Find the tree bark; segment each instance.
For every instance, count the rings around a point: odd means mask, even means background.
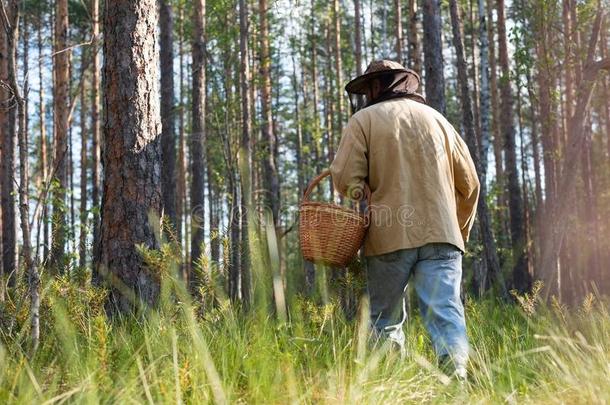
[[[343,118],[344,106],[343,99],[344,99],[343,66],[341,51],[341,26],[339,0],[333,0],[333,11],[334,37],[334,43],[335,75],[335,83],[337,102],[337,123],[335,130],[340,131],[343,127],[344,116]],[[334,150],[335,140],[335,131],[333,131],[331,144],[332,144]],[[332,161],[334,157],[334,152],[330,157]]]
[[[403,42],[402,19],[401,0],[394,0],[395,16],[396,21],[395,22],[395,35],[396,39],[395,48],[396,58],[398,62],[402,64],[404,63],[403,56]]]
[[[269,47],[268,10],[267,0],[259,0],[260,50],[261,96],[262,120],[262,143],[261,148],[263,163],[263,184],[264,200],[263,208],[271,210],[274,223],[277,228],[279,224],[280,193],[279,186],[279,180],[274,152],[276,147],[276,135],[273,130],[272,109],[271,91],[272,93],[271,76],[271,59]]]
[[[192,49],[192,132],[190,142],[191,164],[191,257],[191,275],[190,284],[192,289],[196,288],[201,281],[197,276],[196,264],[203,253],[201,249],[204,239],[204,215],[205,211],[204,186],[204,173],[205,169],[204,158],[204,146],[206,142],[205,109],[206,100],[205,47],[206,0],[195,0],[192,17],[193,28]]]
[[[100,60],[98,46],[99,48],[100,25],[99,0],[91,0],[92,38],[92,48],[91,85],[92,89],[91,94],[91,120],[92,142],[91,150],[92,156],[91,160],[92,182],[91,192],[93,240],[94,246],[98,246],[100,235],[99,233],[100,223],[99,209],[100,205],[100,174],[101,152],[100,131],[101,133],[100,120]],[[97,271],[97,266],[93,266],[92,271],[92,282],[95,284],[100,284],[101,280]]]
[[[479,49],[480,63],[479,67],[480,73],[480,119],[481,133],[480,137],[481,141],[480,145],[481,163],[481,184],[486,183],[487,173],[487,158],[490,144],[491,132],[491,120],[492,116],[490,87],[489,76],[489,42],[487,34],[487,21],[484,0],[477,0],[479,23]]]
[[[161,211],[161,158],[160,139],[161,129],[159,99],[153,96],[159,92],[158,74],[159,52],[157,44],[157,5],[155,0],[142,0],[138,2],[128,2],[121,0],[106,0],[104,20],[104,99],[105,117],[104,128],[105,146],[103,152],[104,177],[101,218],[99,255],[97,259],[98,272],[108,276],[110,291],[108,306],[109,311],[128,312],[140,303],[155,305],[159,294],[159,274],[144,262],[138,247],[154,249],[159,247],[158,237]]]
[[[10,101],[11,93],[8,88],[0,87],[0,99],[2,103],[0,107],[0,129],[2,133],[1,148],[1,194],[2,216],[2,252],[3,272],[9,279],[9,285],[13,286],[15,282],[15,277],[17,270],[17,229],[15,199],[15,161],[16,129],[15,125],[17,105]],[[10,33],[5,30],[0,31],[0,79],[5,83],[9,82],[9,61],[12,56],[9,49]],[[10,13],[14,11],[12,7],[7,10],[9,20],[13,21]],[[7,280],[2,279],[3,284]]]
[[[363,61],[362,60],[362,23],[361,4],[360,0],[354,0],[355,20],[355,41],[355,52],[354,52],[356,68],[356,75],[358,76],[362,75],[363,71],[362,66]],[[351,96],[350,103],[352,104],[352,108],[354,107],[353,102],[353,97],[355,97],[356,104],[355,109],[358,110],[362,108],[363,102],[363,97],[359,95]],[[354,112],[352,110],[352,115]]]
[[[555,89],[552,79],[556,73],[553,58],[549,50],[549,33],[551,29],[549,24],[546,9],[542,6],[536,8],[536,15],[539,25],[536,29],[541,33],[536,45],[537,67],[538,72],[537,79],[539,90],[539,115],[541,119],[541,141],[543,153],[542,157],[544,170],[544,205],[538,213],[537,223],[541,228],[537,229],[541,240],[546,240],[551,229],[545,222],[552,221],[551,217],[557,188],[557,164],[556,160],[558,152],[556,148],[555,136],[556,128],[556,108],[554,99],[552,95]],[[553,263],[547,263],[547,268],[542,270],[542,256],[536,268],[544,273],[546,288],[558,294],[560,287],[560,276],[558,255],[556,256]],[[541,245],[541,255],[545,253]],[[550,266],[554,266],[554,270],[550,271]]]
[[[186,155],[185,118],[185,87],[184,34],[184,6],[180,6],[179,11],[179,78],[179,138],[178,161],[178,179],[177,190],[178,200],[176,210],[178,220],[177,227],[177,237],[183,247],[183,254],[186,271],[190,263],[189,258],[188,215],[187,178],[188,168]],[[183,269],[183,274],[185,281],[187,277]],[[184,223],[184,235],[182,225]]]
[[[162,127],[161,146],[163,158],[162,173],[162,188],[164,216],[168,219],[174,231],[179,223],[176,211],[177,196],[176,156],[174,85],[174,76],[173,27],[174,27],[172,6],[170,0],[159,0],[160,43],[161,77],[161,117]]]
[[[423,0],[423,19],[424,33],[423,40],[424,56],[425,78],[425,92],[428,105],[434,108],[443,114],[446,112],[444,89],[444,76],[442,50],[442,41],[441,34],[442,28],[440,4],[440,0]]]
[[[362,75],[363,71],[362,64],[363,64],[362,57],[362,23],[361,4],[361,0],[354,0],[355,22],[355,53],[356,71],[356,75],[358,76]]]
[[[79,267],[85,270],[87,255],[87,222],[88,213],[87,208],[88,158],[87,137],[88,139],[87,116],[88,111],[85,82],[82,82],[80,89],[80,135],[81,139],[80,186],[80,221],[79,244]],[[85,81],[86,68],[88,64],[86,59],[88,55],[84,47],[81,52],[81,80]]]
[[[54,146],[55,150],[54,157],[54,167],[55,171],[52,202],[53,206],[52,224],[52,242],[50,256],[51,269],[56,272],[63,272],[64,258],[67,240],[66,196],[69,185],[69,148],[68,141],[70,106],[69,94],[70,78],[70,63],[71,51],[68,47],[68,0],[56,0],[55,22],[54,71],[55,75],[54,86]]]
[[[481,166],[480,151],[478,146],[468,82],[468,76],[461,31],[461,22],[457,6],[457,0],[450,0],[450,10],[452,25],[453,41],[456,52],[457,59],[458,81],[460,85],[460,96],[462,108],[462,121],[465,131],[465,138],[472,155],[479,177],[481,177],[483,171]],[[491,227],[491,221],[486,199],[487,197],[486,185],[484,181],[481,181],[480,195],[478,200],[479,224],[485,251],[485,256],[488,272],[492,274],[495,279],[500,294],[503,298],[507,298],[507,292],[501,272],[494,239]]]
[[[40,167],[41,185],[44,189],[42,201],[42,217],[41,222],[43,237],[43,258],[48,257],[49,249],[49,234],[48,211],[48,203],[47,194],[49,178],[49,173],[48,152],[47,150],[48,144],[46,127],[45,86],[43,78],[43,40],[42,36],[43,26],[43,13],[41,10],[37,18],[39,18],[37,30],[38,64],[39,94],[39,115],[40,137],[40,152],[39,161]],[[38,257],[38,242],[37,245],[37,252],[36,257]]]
[[[510,74],[506,29],[504,11],[505,11],[504,0],[497,0],[498,24],[499,61],[502,73],[502,78],[500,82],[501,100],[501,127],[504,144],[506,176],[508,180],[510,228],[513,258],[513,283],[515,288],[521,292],[527,291],[531,287],[532,278],[528,270],[528,259],[525,251],[526,245],[524,225],[523,204],[521,188],[519,182],[519,175],[517,167],[517,158],[515,140],[515,127],[513,119],[514,110]]]
[[[20,173],[19,190],[19,207],[22,237],[22,251],[25,269],[28,276],[28,286],[30,297],[30,333],[32,354],[36,352],[39,342],[40,335],[39,314],[40,303],[39,290],[40,279],[38,271],[32,258],[31,247],[31,240],[29,224],[29,198],[28,194],[29,184],[28,144],[26,128],[26,101],[22,94],[26,93],[20,89],[17,80],[17,73],[16,52],[18,41],[18,31],[20,11],[20,0],[11,0],[7,2],[10,9],[6,10],[4,2],[1,3],[2,11],[0,18],[2,22],[2,31],[6,34],[8,83],[10,87],[10,93],[14,99],[18,125],[19,155],[19,169]]]
[[[495,35],[493,20],[493,4],[494,0],[487,0],[487,16],[488,22],[487,26],[488,30],[487,34],[489,47],[490,85],[492,120],[491,127],[495,165],[495,180],[499,191],[497,200],[497,204],[501,207],[505,207],[504,167],[502,151],[502,138],[500,132],[500,120],[499,116],[500,110],[499,105],[498,86]],[[499,218],[503,230],[505,226],[505,217],[501,210]]]
[[[410,20],[409,29],[409,62],[411,68],[421,76],[421,44],[419,39],[418,30],[419,13],[418,12],[417,0],[409,0],[409,22]]]
[[[249,309],[251,298],[250,250],[249,247],[249,220],[252,214],[252,195],[250,182],[252,161],[251,150],[251,125],[250,94],[249,83],[251,79],[248,60],[248,12],[246,0],[240,0],[239,4],[240,42],[240,53],[241,123],[242,130],[240,144],[239,160],[241,187],[241,198],[240,203],[241,217],[242,249],[243,253],[241,270],[242,276],[241,280],[242,300],[245,307]]]

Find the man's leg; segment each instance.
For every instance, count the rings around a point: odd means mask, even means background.
[[[426,327],[430,335],[435,351],[441,362],[442,367],[453,368],[457,376],[465,378],[469,347],[466,333],[464,311],[460,296],[460,287],[462,272],[462,254],[458,248],[450,244],[435,243],[427,245],[419,249],[419,256],[414,268],[413,279],[414,286],[419,298],[421,313]]]
[[[417,249],[405,249],[382,255],[367,257],[367,287],[370,301],[371,321],[374,330],[379,337],[388,339],[403,349],[405,339],[402,327],[406,317],[404,305],[404,294],[411,270],[417,259]]]

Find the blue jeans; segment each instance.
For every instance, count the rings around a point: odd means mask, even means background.
[[[387,338],[403,348],[405,339],[402,326],[406,318],[405,301],[405,290],[410,280],[418,297],[421,314],[426,328],[431,338],[435,352],[439,358],[449,356],[457,366],[465,366],[468,359],[468,343],[465,326],[464,310],[460,297],[460,287],[462,272],[462,252],[454,245],[443,243],[432,243],[419,248],[400,250],[383,255],[367,257],[367,276],[372,325],[378,336]]]

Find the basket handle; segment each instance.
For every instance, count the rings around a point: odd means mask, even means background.
[[[311,193],[316,186],[325,178],[331,175],[331,172],[328,168],[321,173],[313,179],[311,181],[305,190],[303,197],[303,201],[308,201]],[[364,190],[367,206],[370,206],[371,194],[368,184],[364,181]]]

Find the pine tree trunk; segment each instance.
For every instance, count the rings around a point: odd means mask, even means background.
[[[246,308],[250,307],[251,295],[250,254],[249,243],[249,220],[253,214],[252,209],[251,172],[252,161],[251,142],[251,125],[250,94],[249,83],[251,79],[248,60],[248,12],[246,0],[240,0],[239,4],[240,40],[240,50],[241,126],[242,132],[241,137],[239,159],[241,186],[241,201],[240,199],[242,241],[241,245],[243,253],[242,258],[242,273],[241,286],[243,303]]]
[[[279,210],[280,198],[279,181],[274,152],[276,148],[276,135],[273,131],[272,109],[271,60],[269,45],[268,10],[267,0],[259,0],[260,48],[260,70],[262,82],[261,87],[262,129],[262,143],[263,175],[264,209],[271,209],[273,220],[276,227],[279,227]]]
[[[356,71],[356,75],[358,76],[362,75],[363,70],[362,69],[362,25],[361,4],[360,0],[354,0],[355,20],[355,53]]]
[[[395,34],[396,40],[395,47],[396,59],[399,63],[404,64],[403,55],[403,42],[402,19],[402,9],[401,0],[394,0],[395,16]]]
[[[423,0],[423,21],[424,33],[423,40],[424,56],[425,78],[425,93],[428,105],[445,114],[446,109],[444,91],[444,76],[442,50],[442,41],[441,36],[442,28],[440,4],[440,0]]]
[[[545,240],[551,231],[547,223],[552,222],[552,208],[554,204],[557,186],[556,179],[556,157],[557,153],[554,134],[556,130],[555,108],[552,96],[554,89],[552,85],[552,72],[550,56],[548,49],[548,32],[549,28],[543,10],[539,10],[540,17],[543,21],[540,28],[541,36],[536,47],[538,73],[537,78],[539,90],[539,115],[541,119],[541,139],[543,155],[544,177],[545,182],[544,193],[544,209],[539,211],[537,222],[541,227],[538,231],[541,240]],[[555,256],[553,263],[547,263],[548,269],[542,269],[542,263],[538,263],[537,267],[542,271],[546,271],[545,278],[546,287],[555,293],[559,293],[560,285],[559,259]],[[553,270],[549,270],[552,265]]]
[[[487,173],[488,154],[490,145],[491,131],[491,120],[492,116],[490,87],[489,76],[489,42],[487,34],[487,19],[484,0],[477,0],[479,23],[479,49],[480,63],[479,67],[480,73],[480,119],[481,133],[479,138],[481,141],[480,145],[481,165],[481,184],[486,183]]]
[[[152,96],[159,93],[158,73],[159,53],[157,42],[157,4],[155,0],[142,0],[138,2],[127,2],[120,0],[106,0],[104,19],[104,97],[105,117],[104,130],[105,146],[103,151],[104,179],[101,212],[100,243],[97,264],[100,274],[107,274],[110,282],[109,311],[128,312],[140,303],[155,305],[159,294],[159,274],[144,262],[142,256],[138,251],[139,247],[154,249],[159,247],[158,236],[162,203],[161,188],[161,155],[160,140],[161,128],[159,98]]]
[[[452,25],[453,41],[456,51],[457,59],[458,81],[460,85],[460,96],[462,108],[462,123],[465,130],[465,139],[469,148],[478,173],[481,178],[482,171],[479,146],[478,147],[468,81],[467,67],[465,57],[461,29],[461,23],[457,6],[457,0],[450,0],[450,10]],[[494,239],[491,227],[491,220],[487,204],[486,185],[484,181],[481,181],[481,185],[480,194],[477,207],[479,216],[479,224],[485,251],[485,260],[488,268],[488,272],[492,274],[495,279],[500,294],[503,298],[507,298],[507,292],[501,272]]]
[[[204,241],[204,215],[205,211],[204,186],[204,173],[205,169],[204,158],[204,146],[206,142],[205,111],[206,98],[205,53],[205,44],[206,0],[195,0],[193,11],[192,66],[192,131],[190,143],[191,163],[191,245],[191,288],[196,288],[201,281],[196,277],[198,273],[195,267],[203,252],[201,248]]]
[[[333,0],[333,11],[334,39],[335,76],[336,80],[335,83],[337,102],[337,124],[335,128],[336,131],[341,131],[343,124],[344,100],[344,95],[343,72],[342,74],[343,64],[341,50],[341,24],[339,4],[339,0]],[[333,139],[332,143],[334,147],[334,141],[335,131],[333,131]],[[334,153],[330,156],[332,161],[334,157]]]
[[[361,4],[360,0],[354,0],[355,18],[355,52],[354,52],[356,67],[356,75],[359,76],[363,74],[362,65],[362,25]],[[358,95],[350,97],[355,97],[356,103],[355,107],[353,104],[353,99],[350,99],[350,103],[352,104],[352,108],[358,110],[362,107],[363,103],[363,96]],[[352,110],[352,115],[354,112]]]
[[[499,114],[500,112],[498,90],[497,65],[495,42],[495,33],[493,21],[493,4],[494,0],[487,0],[487,8],[488,32],[487,30],[489,48],[490,82],[491,104],[492,118],[491,129],[493,140],[493,148],[496,174],[495,179],[499,191],[498,194],[497,203],[501,208],[505,207],[504,168],[502,150],[503,150],[502,139],[500,132],[500,121]],[[505,227],[505,217],[502,210],[499,215],[499,220],[503,230]]]
[[[43,41],[42,37],[43,23],[42,10],[38,16],[39,20],[37,30],[38,64],[39,94],[39,115],[40,137],[40,150],[39,163],[41,168],[40,175],[42,180],[41,185],[44,189],[42,201],[42,217],[41,222],[43,237],[43,258],[48,257],[49,249],[49,234],[48,211],[48,199],[47,194],[49,178],[49,166],[48,161],[46,121],[45,117],[46,113],[45,100],[45,87],[43,79]],[[37,244],[37,253],[38,251],[38,242]],[[38,257],[38,253],[35,255]]]
[[[514,110],[510,74],[506,27],[504,13],[505,9],[504,0],[497,0],[498,23],[499,61],[503,77],[500,82],[501,100],[501,127],[504,143],[506,177],[508,181],[510,226],[513,258],[513,282],[516,289],[522,292],[526,291],[530,288],[532,280],[531,275],[528,271],[528,259],[525,251],[526,245],[524,225],[523,204],[521,188],[519,182],[519,174],[517,168],[517,157],[515,141],[515,129],[513,119]]]
[[[0,129],[2,134],[1,145],[1,194],[2,216],[2,258],[4,275],[9,278],[9,286],[14,286],[17,269],[17,229],[15,201],[15,168],[14,155],[16,139],[15,123],[16,117],[16,105],[10,102],[11,95],[10,90],[0,86],[0,122]],[[9,61],[11,57],[9,47],[9,34],[1,29],[0,36],[0,80],[5,83],[9,82]],[[7,13],[14,11],[10,8]],[[6,283],[4,277],[1,282]]]
[[[408,37],[409,45],[409,58],[410,68],[412,69],[420,75],[422,74],[421,69],[422,62],[421,61],[421,44],[419,39],[418,30],[419,15],[418,11],[417,0],[409,0],[409,39]]]
[[[81,139],[80,176],[80,221],[79,244],[79,268],[84,269],[86,265],[87,253],[87,246],[86,242],[88,217],[87,204],[88,193],[87,191],[88,169],[88,155],[87,140],[88,136],[87,121],[87,115],[88,111],[85,81],[88,54],[83,47],[81,54],[81,80],[83,80],[80,90],[80,135]]]
[[[179,141],[180,145],[178,159],[179,163],[178,186],[180,201],[179,206],[181,211],[180,220],[178,227],[178,234],[179,238],[182,242],[184,262],[185,264],[182,272],[184,280],[188,279],[190,264],[190,236],[188,183],[189,169],[189,165],[187,155],[187,138],[185,134],[186,111],[186,97],[188,82],[185,72],[186,65],[185,58],[184,38],[185,34],[184,26],[185,26],[184,6],[180,6],[179,48],[180,80],[180,90]]]
[[[100,26],[99,0],[91,0],[91,7],[92,33],[93,38],[92,43],[92,60],[91,73],[92,77],[91,84],[92,89],[91,94],[91,126],[92,136],[91,157],[92,185],[91,189],[92,205],[93,245],[97,249],[99,241],[100,217],[98,212],[100,205],[100,166],[101,162],[100,115],[100,60],[98,46],[99,46]],[[93,266],[92,271],[92,283],[98,284],[102,281],[97,271],[97,266]]]
[[[54,142],[55,150],[53,168],[55,172],[53,189],[52,242],[50,256],[52,271],[63,272],[64,258],[67,240],[67,222],[66,213],[67,209],[66,202],[67,191],[69,186],[69,166],[70,162],[68,136],[69,138],[69,110],[70,62],[71,52],[68,48],[68,0],[56,0],[54,62],[54,70],[55,74],[54,87]]]
[[[177,196],[176,189],[177,178],[176,173],[175,109],[174,100],[174,76],[173,27],[174,27],[172,6],[170,0],[159,0],[160,39],[161,79],[161,112],[162,128],[161,145],[163,158],[162,171],[162,188],[164,217],[165,215],[168,219],[174,231],[179,223],[176,211]]]
[[[18,30],[20,14],[20,0],[9,0],[7,10],[3,1],[2,6],[2,13],[5,18],[1,18],[0,27],[6,35],[6,59],[8,82],[13,99],[16,116],[16,123],[18,127],[19,157],[19,208],[22,237],[22,252],[26,274],[28,275],[28,286],[30,297],[30,320],[31,354],[35,353],[37,349],[40,335],[39,314],[40,303],[39,290],[39,273],[32,258],[31,239],[29,224],[29,167],[28,160],[29,156],[26,126],[26,102],[17,80],[17,60],[16,53],[18,41]]]
[[[186,223],[187,204],[186,199],[187,190],[186,179],[187,168],[186,163],[185,130],[184,87],[184,38],[184,15],[183,8],[182,4],[179,8],[178,48],[179,58],[179,98],[178,131],[179,135],[178,139],[177,176],[176,192],[177,196],[176,207],[176,237],[183,249],[183,256],[186,257],[188,251],[186,238],[183,239],[183,232],[182,225]]]

